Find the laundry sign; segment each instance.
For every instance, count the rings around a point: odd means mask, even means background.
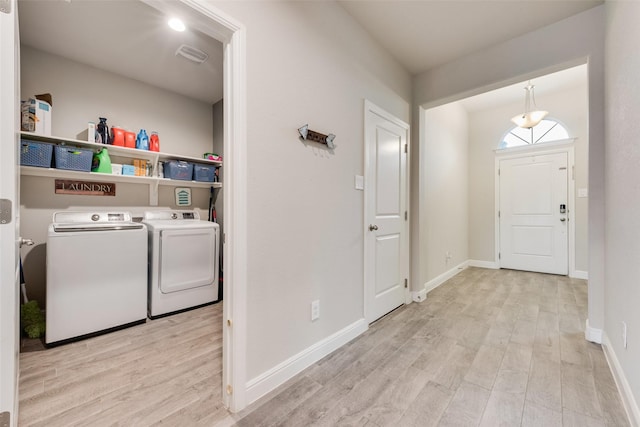
[[[115,196],[116,192],[116,184],[114,183],[97,182],[89,181],[67,180],[55,179],[55,193],[58,194],[84,195],[103,196]]]

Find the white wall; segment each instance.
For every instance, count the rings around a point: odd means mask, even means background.
[[[248,188],[247,329],[247,380],[253,379],[323,339],[363,318],[363,192],[354,189],[354,175],[363,175],[364,99],[369,100],[405,121],[409,120],[411,85],[410,75],[375,43],[341,7],[332,2],[214,2],[216,6],[247,26],[247,157]],[[301,143],[296,130],[307,122],[312,130],[336,134],[334,152],[312,143]],[[320,299],[321,318],[310,322],[310,302]]]
[[[637,42],[640,38],[640,2],[607,2],[607,11],[606,126],[607,130],[606,139],[606,246],[605,335],[610,346],[628,383],[628,391],[635,402],[635,422],[640,424],[640,413],[637,406],[640,400],[640,311],[637,306],[640,301],[640,265],[638,258],[640,251],[640,154],[638,139],[640,124],[637,119],[640,114],[640,86],[637,79],[640,74],[640,57],[636,54]],[[624,348],[622,341],[622,321],[627,323],[628,347]]]
[[[142,126],[159,132],[162,151],[199,157],[205,152],[211,151],[213,135],[211,105],[133,80],[27,47],[21,46],[21,91],[23,99],[33,95],[47,92],[53,94],[52,131],[53,136],[74,138],[85,129],[88,121],[95,121],[104,114],[108,119],[108,123],[139,130]],[[103,208],[127,210],[140,213],[149,208],[149,185],[116,183],[116,197],[64,195],[54,194],[54,178],[24,176],[21,180],[21,232],[23,236],[32,239],[37,245],[21,249],[29,298],[38,300],[43,308],[45,303],[46,274],[45,263],[47,228],[55,211],[64,210],[91,210]],[[206,220],[209,195],[209,189],[192,189],[192,208],[200,210]],[[159,187],[159,207],[177,208],[172,187]],[[100,248],[96,247],[96,256],[100,256]]]
[[[53,97],[52,124],[52,135],[76,139],[78,134],[86,130],[88,121],[98,122],[98,117],[106,117],[109,126],[115,125],[137,132],[143,127],[148,132],[157,131],[160,138],[160,149],[164,152],[197,157],[211,150],[212,132],[211,105],[138,81],[82,64],[26,46],[21,46],[21,98],[25,99],[36,94],[51,93]]]
[[[473,260],[496,262],[495,257],[495,150],[504,135],[514,126],[509,119],[523,108],[521,101],[487,110],[474,111],[469,114],[469,161],[469,206],[472,213],[469,217],[469,258]],[[569,130],[569,136],[579,138],[574,142],[575,156],[575,188],[587,188],[588,160],[588,127],[587,86],[577,86],[570,89],[537,97],[537,104],[550,112],[549,118],[559,120]],[[587,198],[576,198],[575,204],[570,204],[569,209],[575,209],[576,221],[576,269],[580,271],[588,271]]]
[[[469,168],[468,153],[469,133],[467,112],[457,102],[425,111],[425,138],[423,148],[420,152],[422,157],[420,174],[422,187],[420,203],[420,246],[421,250],[420,279],[422,285],[468,260],[468,172]],[[451,255],[450,259],[445,258],[447,253]]]
[[[594,328],[602,328],[604,324],[604,76],[604,6],[600,6],[548,26],[467,56],[414,77],[413,108],[414,123],[419,119],[419,106],[432,107],[471,96],[513,83],[532,78],[588,61],[589,71],[589,220],[589,323]],[[421,190],[418,186],[418,175],[412,174],[412,197],[417,198]],[[421,138],[422,129],[414,133],[413,150],[420,149],[417,143]],[[416,171],[418,155],[412,151],[412,169]],[[414,219],[420,216],[414,203],[411,214]],[[413,266],[418,261],[412,258]],[[412,257],[419,257],[415,252]],[[416,272],[412,265],[412,273]]]

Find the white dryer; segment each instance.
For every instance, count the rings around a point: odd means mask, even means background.
[[[201,220],[197,211],[169,210],[145,211],[143,220],[148,230],[149,263],[148,286],[148,316],[153,318],[208,304],[218,300],[219,232],[219,224]]]

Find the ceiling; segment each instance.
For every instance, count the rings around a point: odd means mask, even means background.
[[[214,103],[222,99],[223,71],[223,48],[221,43],[197,31],[188,29],[182,33],[171,31],[166,24],[169,17],[137,0],[19,0],[21,43],[39,49],[178,93],[208,103]],[[552,23],[600,4],[602,0],[422,0],[408,1],[386,0],[342,1],[337,2],[408,70],[415,74]],[[210,57],[203,65],[197,65],[174,54],[181,43],[193,46],[207,53]],[[508,97],[522,97],[522,84],[517,84],[512,92],[518,95],[493,94],[507,102]],[[541,94],[551,83],[536,87],[536,94]],[[481,101],[469,102],[466,107],[478,109]],[[564,79],[565,84],[572,84],[571,79]],[[497,98],[483,102],[498,102]]]
[[[582,88],[587,92],[588,80],[587,64],[585,64],[542,76],[531,80],[531,82],[535,87],[535,95],[537,106],[544,110],[545,105],[544,100],[546,95],[575,88]],[[525,89],[524,88],[528,82],[520,82],[522,83],[513,84],[499,89],[484,93],[458,101],[468,112],[474,112],[496,108],[506,105],[521,102],[524,110]],[[524,111],[515,111],[514,114]]]
[[[417,74],[477,51],[481,50],[558,21],[601,4],[602,0],[447,0],[423,0],[405,1],[387,0],[373,1],[340,0],[339,4],[412,74]]]
[[[138,1],[88,0],[19,0],[18,5],[21,44],[26,45],[175,92],[191,98],[212,104],[223,98],[223,48],[221,43],[201,33],[188,29],[181,33],[170,30],[167,24],[168,18],[155,9]],[[210,57],[200,66],[174,53],[181,44],[187,44],[207,53]]]

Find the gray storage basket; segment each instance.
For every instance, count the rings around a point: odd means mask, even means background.
[[[164,173],[165,178],[168,178],[176,180],[192,180],[193,174],[193,164],[185,161],[170,160],[165,162],[163,167]]]
[[[55,167],[58,169],[72,170],[90,172],[93,158],[93,151],[89,149],[63,145],[59,145],[54,148],[55,156]]]
[[[38,142],[26,140],[21,140],[20,160],[20,164],[26,166],[44,167],[47,168],[51,167],[52,156],[53,148],[52,144]]]

